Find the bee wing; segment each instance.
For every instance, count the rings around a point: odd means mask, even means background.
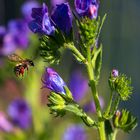
[[[12,55],[8,55],[8,59],[13,62],[22,62],[23,60],[21,57],[16,54],[10,54]]]

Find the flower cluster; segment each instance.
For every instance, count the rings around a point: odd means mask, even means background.
[[[3,26],[0,26],[0,55],[3,56],[8,55],[14,52],[18,49],[25,49],[27,48],[29,44],[30,36],[31,33],[29,29],[28,28],[28,23],[31,17],[30,15],[31,11],[31,10],[34,6],[37,7],[39,6],[38,2],[34,0],[30,0],[32,1],[26,1],[21,8],[21,11],[23,15],[23,18],[19,19],[15,19],[10,21],[8,24],[7,28]]]
[[[68,3],[64,3],[60,5],[57,5],[50,16],[49,15],[48,11],[48,7],[47,7],[44,2],[41,8],[33,8],[32,11],[32,16],[33,20],[29,23],[29,27],[34,33],[38,33],[44,35],[53,35],[56,29],[57,28],[58,28],[63,32],[67,34],[69,34],[70,31],[72,27],[72,20],[70,8]]]
[[[131,81],[124,74],[119,74],[118,70],[114,69],[111,71],[109,79],[109,83],[111,91],[110,99],[106,109],[103,114],[102,111],[104,104],[103,98],[99,96],[97,89],[98,81],[99,81],[102,62],[102,45],[99,44],[99,36],[104,22],[106,17],[106,13],[103,18],[98,17],[99,4],[99,0],[75,0],[75,10],[73,13],[68,2],[55,5],[50,15],[48,8],[44,2],[42,7],[32,9],[32,19],[29,23],[29,27],[33,32],[38,34],[40,38],[41,43],[40,48],[41,55],[45,60],[51,64],[58,63],[62,55],[63,51],[67,49],[71,51],[76,60],[84,65],[85,65],[88,74],[89,80],[88,80],[78,71],[71,75],[69,84],[69,88],[57,72],[56,72],[51,68],[46,68],[44,75],[42,79],[43,87],[47,88],[51,90],[48,99],[48,105],[50,108],[51,113],[57,116],[62,116],[68,111],[73,113],[82,119],[85,124],[90,127],[96,127],[99,131],[101,139],[107,139],[104,137],[113,137],[115,133],[114,129],[118,128],[123,128],[128,130],[132,130],[136,125],[136,119],[130,115],[130,113],[126,111],[122,111],[125,115],[120,122],[118,115],[113,121],[113,117],[118,107],[120,100],[127,100],[132,92]],[[91,89],[94,101],[90,99],[89,103],[83,100],[87,92],[88,84]],[[64,136],[64,140],[75,139],[75,134],[74,136],[71,132],[75,131],[75,127],[72,127],[68,133],[66,132]],[[88,116],[85,112],[96,113],[97,117],[97,121],[95,121]],[[79,102],[82,100],[87,103],[81,108],[77,102]],[[127,125],[130,118],[132,124],[127,127],[122,125],[123,122]],[[109,133],[105,130],[108,126],[108,124],[110,128]],[[75,23],[73,27],[74,19],[76,24]],[[125,121],[121,122],[124,118]],[[114,124],[114,128],[113,127],[113,122]]]

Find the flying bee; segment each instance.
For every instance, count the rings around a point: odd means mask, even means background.
[[[16,66],[14,68],[14,72],[17,77],[21,75],[23,76],[26,69],[28,72],[28,70],[30,66],[34,66],[34,64],[32,60],[30,59],[23,59],[19,56],[16,54],[10,54],[12,55],[8,55],[8,59],[13,62],[17,62]]]

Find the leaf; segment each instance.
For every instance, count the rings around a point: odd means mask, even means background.
[[[94,70],[95,80],[97,84],[100,77],[100,74],[102,62],[102,44],[99,48],[95,49],[94,55],[92,59],[92,63]]]

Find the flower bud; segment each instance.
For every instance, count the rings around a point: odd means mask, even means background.
[[[113,118],[113,124],[115,128],[117,128],[121,129],[126,132],[129,132],[133,130],[137,125],[137,121],[136,117],[132,116],[132,114],[128,111],[124,109],[121,111],[117,110]]]
[[[75,0],[75,7],[77,12],[80,16],[84,16],[85,17],[86,16],[90,18],[90,19],[94,19],[97,18],[99,5],[99,1],[97,0]]]
[[[127,75],[122,74],[118,74],[118,70],[114,70],[116,69],[112,70],[112,71],[109,78],[109,85],[112,91],[113,91],[117,92],[120,96],[122,100],[127,100],[130,96],[132,93],[131,81],[130,79],[125,76]]]
[[[119,76],[119,74],[118,70],[114,69],[112,71],[112,76],[115,77]]]
[[[42,86],[46,88],[47,88],[56,93],[60,93],[65,94],[64,86],[66,86],[65,82],[63,80],[58,74],[59,73],[55,72],[52,68],[46,68],[43,79],[42,80],[44,85]]]
[[[68,35],[70,32],[72,28],[72,14],[70,8],[69,3],[63,3],[61,4],[56,6],[56,7],[53,12],[51,17],[53,21],[59,29],[63,32]]]

